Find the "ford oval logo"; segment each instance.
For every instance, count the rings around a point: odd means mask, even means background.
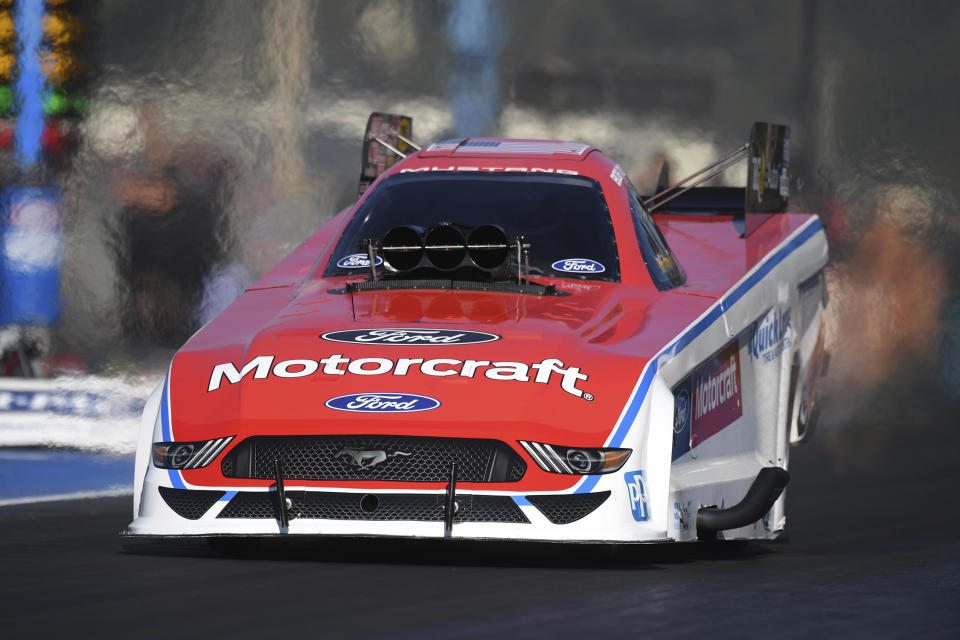
[[[489,333],[476,331],[424,328],[375,328],[371,329],[344,330],[325,333],[320,336],[323,340],[356,344],[393,345],[413,345],[417,346],[432,345],[455,345],[485,343],[499,340],[501,336]]]
[[[432,398],[415,394],[395,393],[359,393],[339,396],[326,401],[325,406],[332,409],[344,411],[380,413],[394,413],[424,411],[435,409],[441,406],[441,402]]]
[[[353,269],[364,268],[369,268],[370,264],[369,257],[364,254],[351,254],[341,259],[337,262],[337,266],[341,268]],[[374,265],[379,266],[384,262],[380,256],[376,256]]]
[[[600,263],[590,259],[582,258],[572,258],[555,261],[551,266],[553,270],[569,273],[601,273],[605,271],[605,267]]]

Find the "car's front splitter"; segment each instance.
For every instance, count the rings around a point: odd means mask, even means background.
[[[597,488],[592,493],[524,495],[457,493],[452,527],[445,527],[445,496],[443,492],[386,492],[309,490],[293,486],[286,488],[288,526],[282,527],[276,490],[184,489],[148,483],[144,486],[139,515],[128,528],[128,534],[136,536],[213,536],[230,535],[253,536],[361,536],[587,542],[651,542],[668,540],[667,532],[632,517],[627,490]]]

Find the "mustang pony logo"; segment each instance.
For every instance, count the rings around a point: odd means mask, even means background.
[[[351,468],[362,471],[367,470],[391,458],[398,456],[410,456],[412,453],[397,451],[389,453],[383,450],[359,450],[344,448],[337,453],[336,457],[348,462]]]

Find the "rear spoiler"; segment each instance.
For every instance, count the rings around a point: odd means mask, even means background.
[[[377,178],[394,164],[398,158],[403,159],[411,149],[419,150],[418,146],[412,142],[412,118],[404,115],[375,112],[369,116],[364,137],[361,168],[361,175],[359,183],[359,195],[362,196],[365,191]]]
[[[669,179],[666,173],[661,174],[655,195],[644,199],[644,205],[651,211],[662,213],[730,214],[744,218],[743,236],[748,236],[771,215],[786,212],[789,196],[789,165],[790,131],[788,126],[758,122],[753,125],[749,142],[699,171],[668,188]],[[745,158],[748,162],[747,183],[746,188],[728,187],[697,187]]]

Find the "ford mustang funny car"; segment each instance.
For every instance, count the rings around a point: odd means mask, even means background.
[[[776,537],[785,527],[784,498],[790,445],[810,435],[817,413],[815,386],[824,362],[821,327],[826,296],[823,272],[828,256],[824,231],[816,214],[785,213],[789,188],[789,129],[758,122],[744,146],[671,188],[666,175],[654,196],[641,196],[617,163],[587,144],[544,140],[455,139],[419,148],[410,140],[410,118],[374,113],[364,143],[362,195],[198,332],[174,355],[166,379],[146,403],[139,438],[131,535],[172,536],[350,535],[558,541],[652,542]],[[696,186],[738,160],[749,162],[747,188]]]

